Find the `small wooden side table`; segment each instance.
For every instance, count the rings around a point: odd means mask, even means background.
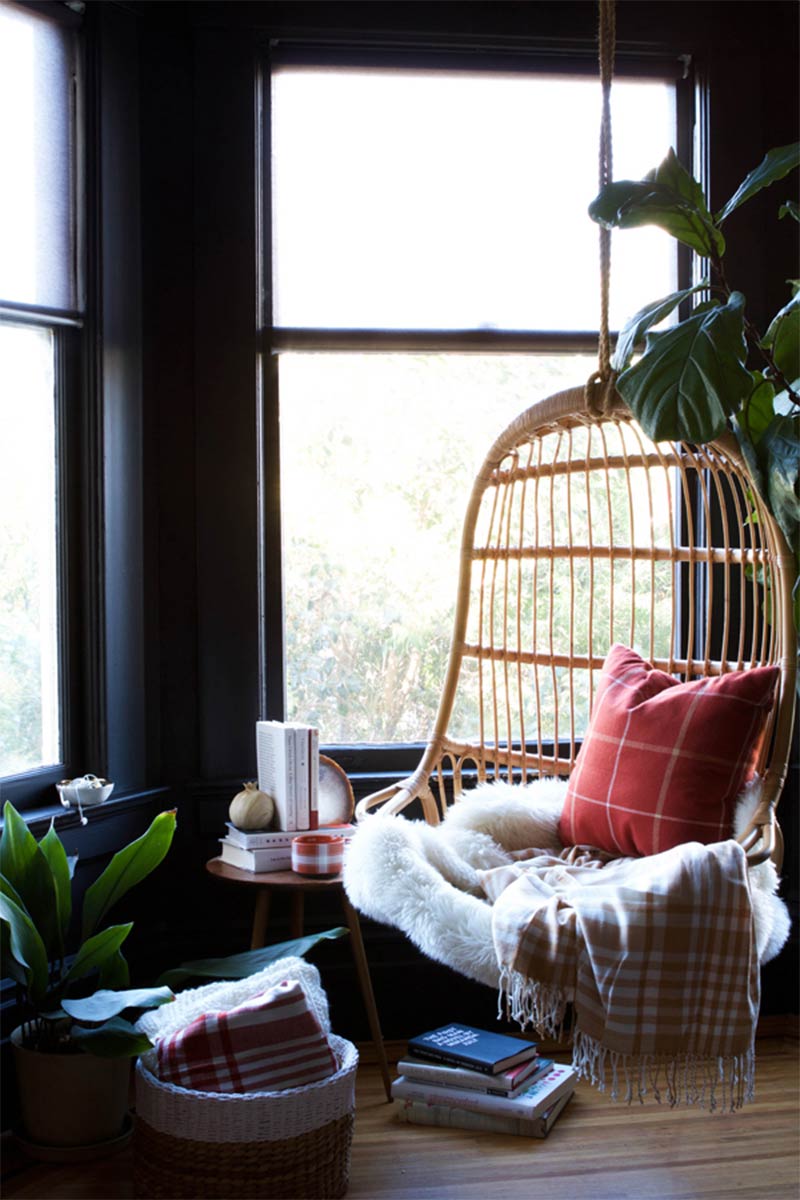
[[[251,950],[264,947],[269,915],[271,897],[273,893],[288,894],[290,901],[289,929],[291,938],[302,938],[304,925],[304,899],[306,893],[331,892],[337,894],[348,926],[353,957],[371,1034],[378,1058],[387,1099],[391,1100],[391,1080],[357,912],[352,906],[344,890],[341,874],[328,877],[313,877],[303,876],[290,870],[260,873],[250,872],[225,863],[219,857],[206,862],[206,871],[216,879],[256,888],[254,913],[251,937]]]

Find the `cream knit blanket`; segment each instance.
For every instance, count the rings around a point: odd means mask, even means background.
[[[500,969],[500,1003],[523,1028],[529,1023],[551,1035],[559,1035],[568,1002],[573,1005],[573,1066],[602,1090],[610,1077],[612,1098],[643,1099],[648,1091],[674,1105],[680,1102],[734,1110],[753,1097],[754,1039],[759,1006],[759,969],[745,852],[731,840],[707,846],[693,842],[645,859],[612,859],[597,851],[565,850],[559,856],[538,851],[515,854],[516,862],[481,872],[483,888],[492,903],[492,935]]]

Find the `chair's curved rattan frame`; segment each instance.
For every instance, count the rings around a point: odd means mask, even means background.
[[[570,590],[574,579],[573,559],[586,562],[593,582],[596,563],[606,560],[612,593],[618,562],[630,563],[632,626],[636,621],[636,563],[645,563],[651,579],[650,638],[652,646],[656,562],[671,564],[672,638],[665,656],[649,655],[656,666],[687,679],[768,664],[780,666],[780,680],[757,768],[764,779],[760,806],[740,838],[751,866],[770,857],[779,864],[783,845],[774,810],[785,781],[792,731],[797,663],[792,601],[795,560],[778,525],[758,495],[735,439],[727,433],[709,445],[655,444],[646,439],[621,402],[602,417],[587,411],[584,388],[563,391],[532,406],[511,423],[493,444],[475,480],[464,519],[456,609],[449,661],[434,729],[414,774],[361,800],[355,811],[359,820],[378,806],[386,813],[399,813],[417,799],[428,823],[440,822],[447,800],[446,783],[456,801],[461,794],[466,770],[478,782],[504,771],[508,778],[527,779],[536,775],[569,775],[584,729],[576,729],[571,674],[578,669],[588,672],[589,688],[605,654],[595,651],[590,595],[588,653],[576,654],[571,625],[568,647],[554,652],[551,617],[549,658],[536,644],[524,651],[519,616],[509,610],[508,589],[490,584],[491,601],[505,606],[503,620],[517,620],[516,630],[499,645],[491,632],[488,645],[466,643],[476,562],[504,563],[506,582],[523,557],[549,564],[550,612],[553,606],[555,557],[567,560]],[[588,546],[572,546],[571,477],[566,484],[570,539],[556,547],[539,542],[539,516],[535,516],[535,544],[522,549],[523,517],[516,547],[509,542],[512,499],[495,522],[499,533],[493,546],[476,544],[476,524],[491,488],[496,509],[501,488],[519,486],[523,504],[536,500],[543,477],[582,472],[586,475]],[[543,754],[541,729],[533,751],[525,731],[499,736],[498,706],[508,700],[509,672],[520,682],[522,663],[535,672],[559,669],[570,672],[569,737],[558,736],[550,756]],[[668,490],[686,495],[688,474],[709,481],[700,485],[706,529],[717,523],[721,531],[712,546],[709,536],[695,537],[694,520],[689,520],[689,536],[677,545],[671,532],[667,547],[654,544],[649,470],[658,468],[679,478]],[[453,740],[448,731],[465,657],[490,664],[486,672],[505,674],[499,685],[491,681],[491,712],[477,740]],[[722,571],[723,626],[719,656],[715,657],[707,634],[702,655],[676,653],[676,564],[688,564],[689,596],[683,598],[687,646],[696,644],[697,630],[704,630],[716,571]],[[565,459],[565,466],[533,461],[532,449],[548,436],[565,437],[572,448],[572,433],[583,426],[588,446],[600,444],[603,453]],[[645,465],[650,508],[650,546],[640,546],[635,539],[631,470]],[[608,546],[592,543],[589,474],[604,471],[608,505]],[[627,483],[630,546],[615,542],[610,504],[610,471],[622,472]],[[627,426],[616,458],[607,454],[606,428]],[[750,617],[736,626],[730,616],[734,588],[740,611],[750,610]],[[707,570],[706,596],[693,582],[696,564]],[[633,437],[640,450],[625,451],[625,436]],[[549,483],[551,508],[556,484]],[[571,617],[577,606],[570,595]]]

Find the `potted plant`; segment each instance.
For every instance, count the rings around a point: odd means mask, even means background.
[[[171,844],[175,828],[175,811],[158,814],[144,834],[118,852],[84,894],[78,945],[71,954],[67,946],[73,912],[73,876],[77,859],[68,857],[53,825],[38,843],[12,805],[6,802],[0,849],[0,949],[3,976],[14,979],[23,1020],[12,1036],[25,1136],[33,1144],[66,1147],[97,1145],[121,1136],[127,1113],[131,1058],[151,1045],[124,1015],[125,1011],[154,1007],[174,998],[170,987],[129,989],[129,969],[121,949],[132,928],[132,923],[107,924],[107,916],[117,902],[161,863]]]
[[[652,302],[633,316],[620,333],[611,365],[618,392],[650,438],[702,443],[713,440],[729,427],[735,432],[754,483],[795,552],[800,575],[798,475],[800,471],[800,280],[788,279],[791,296],[762,333],[745,314],[745,297],[728,281],[725,262],[727,219],[743,204],[800,165],[800,143],[772,149],[716,214],[711,213],[700,184],[688,173],[671,150],[663,162],[639,181],[614,181],[605,186],[589,207],[590,217],[608,229],[656,224],[704,258],[710,274],[701,283]],[[673,327],[657,332],[650,331],[680,305],[687,310]],[[778,207],[778,217],[800,221],[798,202],[789,199]],[[795,624],[800,630],[800,588],[795,584]],[[631,362],[642,337],[646,340],[638,361]]]

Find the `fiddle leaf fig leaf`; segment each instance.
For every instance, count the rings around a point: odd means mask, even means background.
[[[771,510],[791,546],[794,542],[800,517],[800,500],[797,493],[800,464],[800,424],[797,418],[778,415],[771,422],[763,434],[758,446],[758,455],[766,485],[766,496]]]
[[[774,404],[775,392],[773,384],[759,372],[752,372],[754,388],[750,396],[746,401],[738,417],[739,421],[746,427],[754,446],[757,445],[762,435],[774,417]]]
[[[771,322],[761,343],[763,347],[771,350],[776,365],[786,378],[791,380],[800,375],[800,294],[796,294],[776,315]]]
[[[737,411],[753,389],[753,379],[744,366],[746,351],[743,329],[744,296],[734,291],[727,304],[693,316],[668,331],[647,334],[645,351],[640,360],[621,374],[616,388],[652,440],[679,439],[694,442],[711,441],[725,429],[728,416]]]
[[[617,181],[605,186],[589,207],[589,217],[606,228],[634,228],[642,225],[655,224],[703,256],[722,255],[725,249],[724,237],[709,220],[705,219],[693,204],[676,191],[656,182]]]
[[[702,284],[675,292],[640,309],[625,325],[618,336],[614,354],[611,360],[611,369],[618,372],[622,371],[628,366],[636,345],[650,328],[664,319],[687,297],[705,288],[708,284]]]
[[[681,164],[671,148],[665,159],[641,181],[618,181],[608,184],[589,206],[589,217],[607,228],[629,228],[645,224],[655,224],[702,255],[721,257],[725,251],[725,240],[710,214],[701,186]]]
[[[722,223],[739,206],[761,190],[787,175],[791,170],[800,165],[800,143],[793,143],[785,146],[771,149],[765,156],[761,163],[748,174],[738,189],[715,217],[717,224]]]
[[[664,160],[655,170],[650,172],[646,178],[652,178],[655,182],[668,188],[679,194],[695,208],[702,218],[710,223],[712,220],[701,185],[693,177],[680,162],[672,148],[670,148]]]
[[[778,214],[779,219],[783,219],[787,215],[792,217],[795,221],[800,222],[800,206],[795,200],[790,200],[781,205]]]

